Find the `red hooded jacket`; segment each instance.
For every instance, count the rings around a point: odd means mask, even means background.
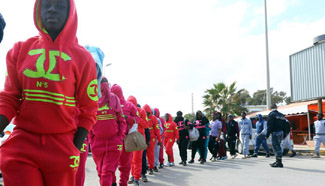
[[[105,83],[101,83],[101,90],[102,96],[99,103],[100,107],[97,112],[97,122],[93,127],[90,135],[91,137],[100,138],[110,138],[116,136],[117,136],[122,140],[124,139],[125,135],[126,126],[126,122],[123,116],[123,114],[122,110],[120,106],[120,102],[118,97],[110,92],[109,84],[107,82]]]
[[[162,136],[164,134],[165,130],[165,125],[164,127],[165,123],[165,120],[164,119],[160,117],[160,112],[158,108],[154,108],[155,114],[155,115],[161,122],[160,127],[163,128],[163,132]]]
[[[82,127],[89,130],[96,121],[96,113],[98,108],[97,85],[97,75],[95,63],[90,53],[83,47],[79,45],[76,37],[77,27],[77,15],[74,0],[70,0],[70,10],[68,19],[63,29],[53,43],[51,38],[42,25],[40,17],[40,0],[36,0],[34,10],[34,21],[35,25],[39,31],[39,36],[32,37],[26,41],[16,43],[13,48],[9,51],[6,58],[8,75],[6,78],[4,90],[0,94],[0,114],[5,116],[10,121],[16,116],[14,123],[17,125],[16,127],[35,133],[47,134],[58,133],[64,133],[76,130],[77,127]],[[77,115],[76,103],[78,103],[79,114]]]
[[[168,121],[166,121],[165,126],[164,124],[166,130],[165,131],[165,139],[175,139],[175,137],[178,141],[179,139],[179,134],[177,124],[171,119],[173,119],[171,115],[171,114],[168,113],[169,117]]]
[[[145,134],[144,129],[148,128],[147,116],[146,112],[142,109],[137,107],[137,101],[135,97],[133,96],[129,96],[127,100],[127,101],[131,102],[134,106],[136,106],[140,117],[140,121],[138,123],[138,131],[143,135]]]
[[[159,123],[156,117],[154,115],[153,117],[152,111],[149,105],[148,106],[147,104],[143,106],[143,110],[145,110],[145,111],[150,113],[150,116],[147,117],[150,133],[150,138],[152,139],[156,139],[156,137],[159,143],[161,143],[162,142],[160,132]]]
[[[123,92],[120,86],[116,84],[114,84],[111,88],[111,92],[115,94],[119,97],[121,105],[123,110],[123,114],[127,116],[127,120],[126,120],[128,125],[131,125],[129,126],[130,128],[134,125],[134,119],[136,123],[139,123],[140,119],[138,111],[136,107],[134,104],[128,101],[125,101],[125,99],[123,95]],[[127,133],[128,131],[128,126],[126,131]]]

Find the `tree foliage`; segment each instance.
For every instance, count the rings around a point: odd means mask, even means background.
[[[223,83],[213,84],[213,88],[205,90],[205,95],[202,97],[204,98],[203,103],[205,110],[206,116],[211,119],[211,114],[216,111],[217,111],[221,112],[224,118],[227,118],[228,114],[231,113],[236,115],[240,115],[241,112],[246,110],[247,109],[242,106],[247,102],[248,97],[249,99],[249,94],[247,90],[241,89],[237,91],[236,84],[236,82],[234,82],[229,86],[227,86]]]
[[[264,90],[257,90],[257,91],[253,93],[253,97],[249,99],[248,104],[251,105],[266,105],[266,89]],[[286,93],[282,91],[274,91],[274,89],[272,88],[270,89],[271,93],[271,104],[276,104],[283,103],[285,100],[287,104],[288,103],[287,96],[286,98]]]

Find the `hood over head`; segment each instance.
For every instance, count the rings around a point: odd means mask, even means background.
[[[173,122],[173,116],[172,118],[171,114],[167,113],[165,114],[168,114],[169,117],[167,121],[165,122],[171,123],[169,122]]]
[[[105,56],[103,52],[100,48],[94,46],[90,46],[88,45],[84,47],[91,53],[91,54],[93,58],[96,63],[97,75],[98,86],[98,90],[101,90],[100,86],[101,78],[102,80],[103,65],[103,61]],[[101,91],[98,91],[98,96],[101,97]]]
[[[124,98],[122,89],[119,85],[115,84],[111,87],[111,89],[112,93],[116,94],[120,100],[121,104],[124,105],[125,103],[125,98]]]
[[[105,82],[101,82],[101,91],[102,97],[99,98],[99,107],[102,107],[106,105],[106,104],[114,109],[114,111],[119,112],[121,112],[122,109],[121,108],[120,102],[117,96],[111,93],[110,87],[108,82],[104,81]],[[105,77],[102,79],[106,79]]]
[[[133,96],[132,95],[128,97],[127,101],[131,102],[132,103],[137,107],[137,99]]]
[[[262,115],[261,114],[257,114],[258,119],[259,117],[259,122],[261,122],[261,124],[264,120]]]
[[[160,117],[160,112],[158,108],[154,108],[155,114],[156,117]]]
[[[143,108],[145,111],[150,113],[151,115],[152,113],[152,111],[149,105],[147,104],[146,103],[143,107]]]
[[[146,120],[147,116],[146,111],[142,109],[141,109],[140,113],[140,117],[144,120]]]
[[[69,45],[75,42],[77,43],[77,37],[76,37],[78,22],[76,7],[74,0],[69,0],[69,4],[70,8],[69,11],[69,15],[64,27],[60,33],[57,37],[54,42],[54,44],[58,44],[61,46],[65,45]],[[52,42],[52,40],[50,36],[42,24],[41,17],[41,0],[36,0],[34,6],[34,23],[39,32],[41,39],[45,41]]]

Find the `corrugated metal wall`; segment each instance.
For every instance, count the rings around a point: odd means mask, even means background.
[[[325,97],[325,42],[311,47],[291,55],[290,58],[290,62],[291,94],[291,101],[295,102],[297,101],[308,100]]]

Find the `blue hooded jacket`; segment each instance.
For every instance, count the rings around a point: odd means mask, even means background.
[[[105,56],[103,52],[100,48],[94,46],[90,46],[88,45],[84,47],[91,53],[93,57],[95,62],[96,62],[97,75],[98,87],[98,97],[101,97],[101,90],[100,83],[102,78],[103,72],[103,61]]]

